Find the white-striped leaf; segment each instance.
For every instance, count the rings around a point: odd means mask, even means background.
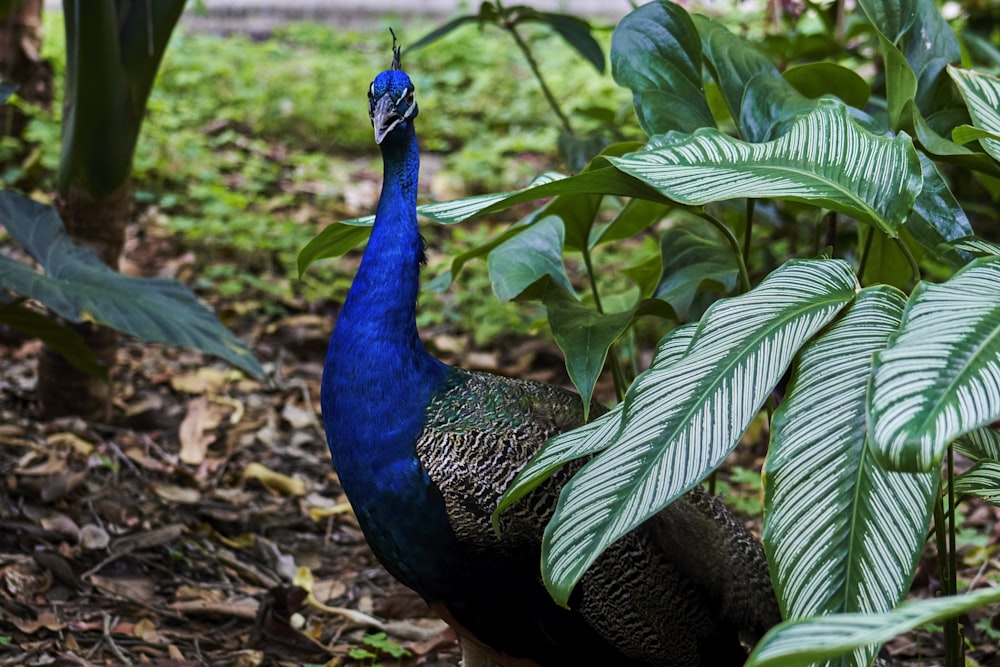
[[[988,588],[961,595],[936,598],[904,603],[891,612],[875,614],[838,614],[784,622],[767,633],[758,644],[744,667],[799,667],[820,661],[838,657],[861,647],[880,644],[924,624],[939,621],[984,606],[1000,602],[1000,588]]]
[[[950,245],[957,250],[968,252],[976,256],[1000,255],[1000,244],[986,240],[976,236],[966,236],[950,242]]]
[[[1000,258],[989,257],[975,260],[942,285],[920,283],[910,297],[901,328],[888,349],[876,353],[868,405],[869,434],[873,442],[873,452],[883,465],[900,470],[936,470],[947,446],[953,439],[1000,417]]]
[[[994,134],[1000,134],[1000,79],[974,70],[966,70],[949,66],[948,73],[956,84],[967,106],[975,127]],[[996,160],[1000,160],[1000,141],[984,137],[979,139],[984,150]]]
[[[523,497],[551,475],[554,471],[571,461],[597,453],[607,447],[620,428],[624,403],[619,403],[609,412],[581,427],[549,439],[518,474],[502,498],[494,515],[494,524],[500,512]],[[694,323],[684,325],[672,331],[661,340],[649,370],[663,367],[679,359],[689,348],[696,327]]]
[[[857,283],[850,266],[841,260],[791,260],[768,276],[750,293],[716,302],[701,319],[687,353],[676,361],[646,371],[637,378],[625,398],[621,428],[607,448],[588,463],[563,487],[554,517],[546,529],[543,544],[543,577],[553,597],[565,605],[572,589],[587,568],[610,544],[699,482],[726,458],[786,369],[797,349],[855,296]]]
[[[922,186],[922,171],[917,154],[909,137],[903,133],[893,138],[875,136],[857,125],[844,104],[831,100],[818,100],[814,110],[794,122],[787,133],[772,142],[754,144],[737,140],[714,129],[705,128],[688,135],[669,133],[655,138],[641,151],[610,160],[615,167],[647,183],[672,200],[693,206],[733,198],[777,198],[804,202],[832,209],[868,223],[895,237]]]
[[[978,463],[964,473],[955,478],[954,487],[956,493],[962,495],[973,495],[993,505],[1000,505],[1000,461],[992,460],[986,460]]]
[[[866,444],[865,401],[873,351],[884,348],[901,321],[906,296],[894,288],[882,285],[863,289],[848,309],[831,325],[799,352],[786,398],[773,416],[770,447],[765,465],[765,521],[763,539],[783,617],[789,619],[841,612],[883,612],[891,609],[906,595],[925,539],[938,478],[937,474],[884,471],[872,458]],[[865,646],[826,664],[863,667],[869,664],[878,647]]]
[[[986,426],[971,431],[957,438],[953,443],[955,450],[973,461],[992,460],[1000,461],[1000,435],[990,427]]]

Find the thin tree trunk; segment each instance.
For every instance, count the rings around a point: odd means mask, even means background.
[[[50,64],[41,58],[43,0],[15,0],[6,15],[0,16],[0,78],[18,84],[17,94],[26,101],[50,108],[53,98],[53,73]],[[0,136],[20,137],[27,120],[23,113],[9,105],[0,105]]]
[[[71,186],[65,196],[56,200],[56,207],[70,235],[77,244],[93,249],[104,263],[117,270],[123,247],[126,227],[130,218],[130,182],[126,181],[125,185],[107,197],[95,201],[85,188]],[[50,419],[71,414],[95,421],[106,422],[111,421],[112,395],[112,384],[102,378],[90,375],[74,367],[61,355],[45,347],[39,360],[38,375],[38,393],[43,416]],[[116,367],[117,333],[113,330],[90,323],[71,325],[84,339],[88,346],[109,370]]]

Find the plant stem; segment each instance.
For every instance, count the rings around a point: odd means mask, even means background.
[[[949,499],[948,508],[948,538],[949,546],[948,553],[949,559],[948,563],[950,590],[949,595],[957,595],[957,575],[958,571],[957,562],[955,512],[954,471],[954,454],[952,445],[948,445],[947,454],[947,474]],[[964,644],[958,618],[953,616],[948,619],[945,624],[946,641],[953,664],[964,665]]]
[[[608,349],[607,361],[610,365],[616,392],[619,401],[623,400],[628,387],[628,383],[618,358],[614,343]],[[596,309],[602,315],[604,312],[597,285],[596,276],[593,267],[590,248],[584,247],[582,251],[582,255]]]
[[[746,202],[746,219],[742,250],[743,260],[745,264],[749,264],[749,257],[755,209],[756,199],[748,198]]]
[[[548,103],[558,117],[565,131],[571,136],[575,134],[568,117],[564,114],[551,91],[548,87],[532,54],[530,48],[518,31],[515,22],[509,20],[503,7],[499,0],[495,1],[499,12],[503,18],[501,22],[501,27],[508,31],[523,54],[540,86]]]
[[[949,534],[954,532],[954,526],[945,527],[947,522],[944,506],[944,494],[939,494],[934,508],[935,524],[935,534],[937,549],[937,557],[941,582],[941,592],[945,595],[954,595],[954,581],[951,569],[951,556],[948,549]],[[946,667],[961,667],[959,638],[957,618],[949,618],[944,623],[944,629],[946,648]],[[949,487],[949,497],[952,497],[951,486],[952,481],[949,474],[947,482]],[[950,513],[954,508],[948,508]]]
[[[696,211],[695,214],[708,222],[718,229],[728,241],[736,257],[740,279],[740,283],[741,293],[749,291],[751,289],[747,266],[742,253],[739,241],[731,229],[724,223],[705,211]]]
[[[892,239],[893,240],[906,259],[910,267],[914,283],[918,283],[921,278],[919,266],[914,256],[898,236]]]
[[[874,235],[877,231],[873,229],[869,229],[860,260],[857,274],[859,282],[864,286],[864,274],[870,253]]]

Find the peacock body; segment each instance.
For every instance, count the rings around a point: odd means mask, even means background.
[[[563,470],[504,515],[499,539],[491,527],[490,515],[515,475],[547,438],[585,423],[580,396],[557,387],[450,367],[433,358],[420,342],[414,318],[423,248],[415,213],[419,156],[414,124],[418,111],[412,82],[400,68],[396,49],[393,68],[378,75],[369,90],[371,118],[384,163],[384,179],[371,236],[360,267],[336,322],[324,368],[321,399],[324,424],[335,469],[371,548],[390,573],[423,597],[464,638],[506,665],[586,665],[708,667],[743,664],[746,654],[739,637],[753,642],[779,618],[761,547],[716,499],[696,489],[611,547],[576,587],[569,610],[557,606],[545,591],[538,571],[542,533],[570,470]]]

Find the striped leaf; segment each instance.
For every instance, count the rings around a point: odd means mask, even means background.
[[[797,349],[854,297],[857,283],[850,266],[841,260],[791,260],[768,276],[757,288],[743,295],[718,301],[706,313],[695,332],[688,352],[677,360],[647,370],[635,380],[624,401],[621,427],[606,449],[589,462],[563,487],[555,514],[544,534],[542,576],[555,600],[565,605],[573,586],[606,547],[698,483],[728,455],[786,369]]]
[[[910,139],[904,132],[893,138],[875,136],[857,125],[844,104],[830,100],[820,100],[813,111],[794,122],[787,133],[773,141],[757,144],[740,141],[713,129],[702,129],[690,135],[671,133],[655,138],[641,151],[610,160],[615,167],[647,183],[667,197],[682,204],[694,205],[734,198],[779,198],[823,206],[871,224],[894,237],[909,212],[922,185],[921,165]]]
[[[994,134],[1000,134],[1000,79],[972,70],[966,70],[949,66],[947,71],[955,83],[967,106],[975,127]],[[1000,141],[984,137],[979,140],[984,150],[996,160],[1000,160]]]
[[[1000,255],[1000,244],[972,235],[956,239],[949,244],[957,250],[968,252],[976,256]]]
[[[956,478],[954,484],[955,493],[962,495],[972,495],[994,505],[1000,505],[1000,461],[992,460],[980,461],[970,469]]]
[[[986,257],[974,261],[943,284],[920,283],[910,297],[901,328],[889,348],[876,353],[867,411],[874,454],[883,465],[894,469],[916,471],[936,470],[947,446],[953,439],[1000,417],[1000,257]]]
[[[820,661],[838,657],[862,647],[881,644],[896,636],[928,623],[939,621],[1000,601],[1000,588],[987,588],[961,595],[942,597],[905,603],[890,612],[871,614],[850,613],[811,617],[807,619],[784,622],[767,633],[757,645],[744,667],[799,667]]]
[[[559,468],[570,461],[597,453],[608,446],[620,427],[624,404],[620,403],[609,412],[583,426],[550,439],[543,446],[518,474],[502,498],[494,514],[494,518],[507,507],[526,495]],[[690,346],[696,324],[687,324],[672,331],[661,340],[649,370],[665,367],[681,358]]]
[[[1000,434],[989,427],[981,427],[963,435],[956,439],[954,443],[955,450],[964,456],[974,461],[991,460],[1000,461]]]
[[[868,451],[864,416],[866,391],[873,351],[884,348],[899,324],[905,304],[904,294],[886,285],[863,289],[850,307],[834,323],[802,349],[795,362],[787,397],[773,416],[770,445],[765,467],[765,521],[763,540],[784,619],[843,612],[882,612],[890,610],[906,595],[924,542],[938,479],[936,474],[891,472],[878,466]],[[866,646],[826,664],[845,666],[868,666],[878,647]]]

